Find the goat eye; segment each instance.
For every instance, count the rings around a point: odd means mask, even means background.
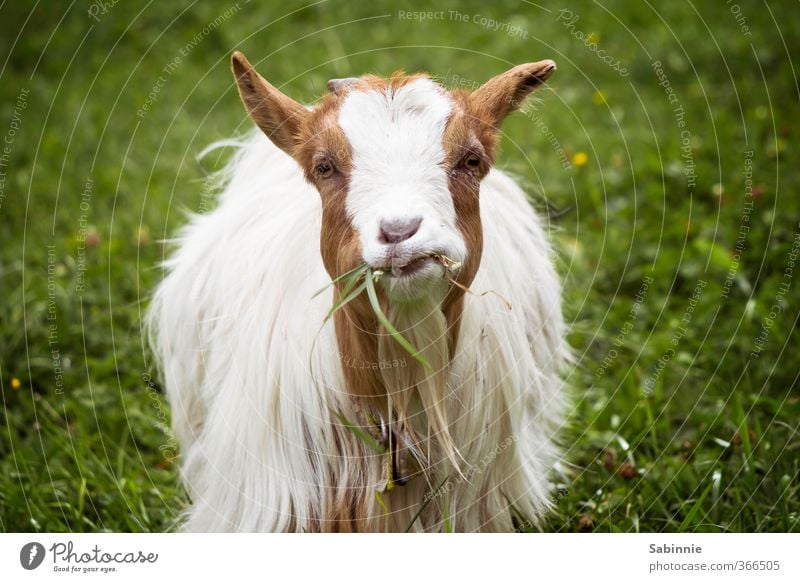
[[[315,168],[315,172],[318,178],[326,178],[330,177],[333,173],[335,168],[334,168],[333,164],[326,160],[318,164]]]
[[[479,169],[481,162],[480,158],[477,154],[471,153],[464,157],[462,163],[464,167],[471,170],[475,170]]]

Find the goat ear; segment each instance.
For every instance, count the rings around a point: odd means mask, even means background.
[[[306,108],[281,92],[259,75],[241,52],[235,51],[232,56],[232,67],[241,98],[249,114],[258,126],[270,139],[277,146],[288,154],[293,155],[302,122],[310,113]]]
[[[490,119],[495,126],[500,125],[507,115],[519,108],[527,97],[544,83],[556,69],[555,63],[551,60],[543,60],[536,62],[519,65],[492,78],[470,94],[470,99],[477,107],[487,112]]]

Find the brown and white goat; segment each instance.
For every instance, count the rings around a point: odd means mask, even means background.
[[[150,321],[182,453],[182,475],[192,500],[185,522],[187,531],[507,531],[526,518],[535,520],[549,505],[548,473],[556,455],[553,434],[562,417],[563,385],[558,373],[567,355],[560,304],[560,287],[545,234],[523,191],[509,176],[493,168],[501,122],[556,70],[552,60],[523,64],[496,76],[474,91],[447,91],[425,75],[356,78],[330,81],[328,93],[315,107],[303,107],[263,79],[240,52],[233,55],[233,70],[243,102],[260,131],[242,141],[228,168],[218,207],[211,213],[194,216],[180,237],[151,307]],[[315,297],[314,292],[363,262],[384,273],[378,283],[379,300],[395,327],[418,349],[432,370],[413,359],[382,326],[365,295],[358,296],[323,323],[343,284]],[[464,292],[467,287],[500,294],[478,297]]]

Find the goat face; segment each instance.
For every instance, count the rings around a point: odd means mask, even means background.
[[[240,52],[233,54],[233,68],[242,98],[252,118],[275,144],[297,160],[322,197],[323,217],[320,247],[325,267],[333,278],[363,263],[384,271],[385,290],[394,301],[413,301],[429,294],[444,296],[447,291],[442,256],[459,264],[455,277],[462,286],[469,286],[479,266],[482,249],[479,197],[480,183],[493,162],[500,122],[550,76],[556,65],[550,60],[518,66],[492,79],[473,92],[447,91],[425,76],[396,75],[386,80],[370,76],[329,82],[329,94],[311,111],[288,98],[260,76]]]

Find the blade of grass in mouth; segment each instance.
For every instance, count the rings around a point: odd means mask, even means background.
[[[328,288],[340,281],[346,281],[338,299],[331,308],[323,321],[323,325],[339,310],[366,290],[368,295],[370,304],[379,322],[392,337],[396,341],[415,359],[431,372],[435,371],[424,357],[393,325],[383,311],[378,300],[375,284],[375,280],[384,273],[380,271],[375,271],[365,263],[334,279],[327,285],[312,296],[312,299],[318,296]],[[364,280],[359,284],[362,276]]]
[[[329,283],[312,295],[311,299],[314,299],[330,287],[340,281],[348,279],[348,282],[341,295],[346,295],[347,292],[355,283],[370,267],[365,263],[362,264],[338,276]]]
[[[325,324],[336,312],[365,291],[367,283],[364,281],[348,294],[350,284],[345,288],[340,296],[340,298],[331,308],[324,320]]]
[[[393,338],[415,359],[419,362],[428,370],[432,372],[434,371],[432,367],[424,357],[392,324],[382,310],[378,298],[375,286],[374,278],[372,269],[368,269],[366,275],[366,288],[371,306],[379,322]]]

